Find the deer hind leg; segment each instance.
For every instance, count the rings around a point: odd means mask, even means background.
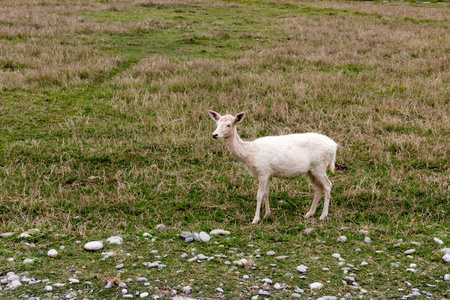
[[[269,185],[268,180],[265,187],[264,201],[265,207],[265,212],[264,219],[267,219],[271,214],[269,202]]]
[[[326,174],[324,174],[322,178],[324,189],[324,193],[325,197],[323,210],[322,214],[319,219],[322,220],[323,220],[327,217],[328,213],[329,204],[331,196],[330,194],[331,190],[332,184],[328,178]]]
[[[315,189],[315,193],[313,202],[311,207],[309,211],[305,216],[305,218],[309,218],[309,217],[313,216],[316,210],[324,189],[322,184],[318,177],[310,172],[308,172],[308,174],[313,184]]]

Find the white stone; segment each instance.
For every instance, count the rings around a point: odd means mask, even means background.
[[[69,278],[68,281],[73,284],[77,284],[81,282],[77,279],[75,278]]]
[[[207,241],[208,243],[211,238],[207,233],[202,231],[202,232],[199,233],[199,241],[204,242],[206,243]]]
[[[368,264],[368,263],[364,261],[362,263],[361,261],[361,266],[369,265]]]
[[[347,237],[345,236],[340,236],[337,240],[338,242],[342,242],[343,243],[347,241]]]
[[[450,263],[450,254],[445,254],[442,258],[445,262]]]
[[[26,233],[22,233],[18,236],[21,238],[29,238],[32,236],[30,234]]]
[[[341,258],[341,255],[339,253],[335,253],[331,255],[333,256],[332,257],[339,259]]]
[[[14,289],[22,285],[22,284],[19,280],[15,280],[11,282],[5,287],[8,289]]]
[[[213,230],[208,234],[213,235],[230,235],[231,233],[232,232],[221,229],[215,229]]]
[[[149,296],[149,293],[148,292],[144,292],[139,295],[141,299],[142,298],[145,298]]]
[[[359,233],[360,234],[366,235],[369,234],[369,231],[365,230],[360,230]]]
[[[195,241],[199,241],[199,234],[195,232],[194,232],[190,235],[192,235],[192,237]]]
[[[433,241],[439,244],[439,245],[443,245],[445,243],[443,241],[437,238],[432,239],[435,240]]]
[[[316,229],[314,228],[306,228],[305,230],[304,228],[304,233],[306,234],[310,234]]]
[[[192,292],[192,288],[190,286],[186,286],[182,288],[182,292],[186,294],[187,295],[191,294]]]
[[[270,296],[270,293],[267,291],[263,290],[259,290],[258,294],[262,296]]]
[[[306,273],[308,269],[308,267],[303,265],[301,265],[296,268],[298,272],[299,271],[301,273]]]
[[[66,285],[63,283],[56,283],[52,285],[55,287],[62,287]]]
[[[103,247],[103,242],[101,241],[91,241],[93,242],[89,242],[84,245],[84,249],[88,251],[94,251],[101,250]]]
[[[44,290],[48,292],[52,291],[53,287],[48,285],[46,286],[45,286]]]
[[[243,258],[243,259],[236,261],[235,261],[232,263],[238,266],[243,267],[244,267],[248,265],[249,263],[249,261],[247,259]]]
[[[144,262],[143,265],[149,268],[153,268],[158,267],[158,265],[162,262],[160,261],[156,261],[154,262]]]
[[[225,291],[221,288],[216,288],[215,290],[220,293],[223,293]]]
[[[301,298],[301,295],[297,293],[293,293],[292,295],[291,293],[291,297],[296,298]]]
[[[19,276],[15,274],[10,274],[12,275],[7,276],[7,280],[10,282],[17,280],[19,280]]]
[[[152,235],[150,233],[146,232],[144,234],[143,232],[143,237],[149,237]]]
[[[282,289],[282,286],[278,283],[277,282],[274,286],[275,289],[278,290]]]
[[[208,257],[202,254],[198,254],[197,257],[199,260],[204,260],[208,259]]]
[[[3,238],[7,238],[12,236],[14,234],[11,232],[8,232],[0,234],[1,237]]]
[[[35,260],[33,259],[24,259],[23,262],[25,264],[30,264],[34,263]]]
[[[268,278],[265,278],[261,280],[263,281],[263,282],[267,284],[272,284],[272,280]]]
[[[119,236],[113,236],[109,237],[106,241],[110,244],[122,245],[123,243],[123,238]]]
[[[318,282],[313,282],[315,283],[312,283],[309,285],[311,289],[321,289],[323,286],[323,284]]]
[[[450,254],[450,248],[444,248],[440,250],[442,252],[448,254]]]
[[[372,242],[370,237],[365,237],[364,240],[365,243],[370,244]]]
[[[408,249],[410,250],[406,250],[404,253],[405,255],[409,255],[414,253],[417,251],[414,249]]]
[[[265,254],[269,256],[274,256],[276,254],[275,251],[269,251]]]
[[[445,282],[446,281],[450,281],[450,274],[445,274],[444,277]]]
[[[156,231],[156,232],[160,232],[159,233],[167,231],[166,230],[166,226],[163,224],[159,224],[158,226],[157,224]]]
[[[53,249],[52,249],[47,252],[47,256],[52,257],[57,257],[58,255],[58,254],[57,250]]]

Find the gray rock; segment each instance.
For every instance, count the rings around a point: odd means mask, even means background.
[[[188,231],[184,231],[180,234],[180,238],[185,239],[192,236],[192,233]]]
[[[116,269],[120,269],[124,268],[124,264],[120,264],[115,267]]]
[[[185,238],[185,242],[188,243],[195,241],[194,240],[194,239],[192,236],[190,237]]]
[[[147,282],[148,280],[148,279],[144,277],[141,277],[137,278],[137,281],[140,282]]]
[[[195,241],[199,241],[199,234],[195,232],[192,233],[192,237]]]
[[[296,298],[301,298],[301,295],[297,293],[293,293],[292,295],[291,293],[291,297]]]
[[[405,255],[409,255],[414,253],[417,251],[414,249],[408,249],[410,250],[406,250],[404,253]]]
[[[211,239],[210,235],[209,235],[205,232],[200,232],[199,237],[199,241],[207,243],[205,242],[209,242],[210,238]]]
[[[450,274],[445,274],[444,277],[445,282],[446,281],[450,281]]]
[[[188,258],[188,254],[184,253],[182,255],[181,253],[181,258],[185,259]]]

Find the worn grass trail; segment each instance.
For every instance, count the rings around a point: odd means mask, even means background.
[[[78,279],[93,282],[93,292],[82,297],[108,298],[121,297],[119,289],[103,290],[104,281],[148,276],[161,281],[152,284],[152,293],[167,296],[179,285],[194,285],[194,297],[216,297],[217,277],[222,276],[226,298],[250,298],[258,292],[250,287],[262,284],[254,277],[268,277],[293,287],[272,296],[287,298],[298,286],[314,297],[352,293],[356,298],[360,290],[342,285],[342,267],[330,255],[338,251],[354,267],[367,260],[368,268],[356,267],[358,284],[373,298],[401,297],[394,284],[410,289],[406,282],[437,295],[448,295],[448,285],[441,280],[446,268],[439,248],[449,246],[449,146],[450,126],[449,10],[447,2],[430,4],[291,1],[110,1],[31,1],[2,1],[0,15],[0,232],[15,232],[15,236],[0,240],[0,276],[7,272],[26,272],[39,279],[49,278],[54,282],[66,282],[76,268]],[[227,153],[224,144],[210,138],[214,125],[207,115],[208,108],[223,113],[248,112],[238,131],[243,139],[251,140],[263,136],[313,131],[326,134],[339,143],[337,162],[346,170],[330,176],[333,186],[329,218],[325,223],[301,218],[310,207],[314,191],[306,178],[291,181],[271,180],[272,217],[256,226],[250,224],[256,204],[257,181]],[[194,247],[197,253],[229,255],[228,261],[271,251],[291,258],[276,262],[264,256],[256,262],[259,270],[230,270],[222,258],[193,266],[178,258],[182,252],[192,253]],[[75,241],[105,239],[110,235],[123,235],[126,241],[123,246],[108,246],[117,253],[111,260],[101,261],[101,254],[86,254]],[[214,238],[210,244],[186,244],[175,236],[183,230],[206,231],[222,227],[233,233],[231,238]],[[42,284],[0,293],[11,298],[25,294],[44,295]],[[155,259],[149,250],[159,250],[167,267],[161,270],[147,269],[141,263]],[[163,222],[170,230],[157,236],[154,242],[139,235],[154,228]],[[61,257],[53,261],[37,252],[66,245]],[[300,279],[294,268],[301,263],[309,266],[307,280]],[[17,235],[31,228],[40,228],[40,233],[25,241]],[[326,283],[320,292],[309,292],[308,284],[315,281]],[[365,245],[358,229],[368,229],[373,242]],[[402,251],[417,247],[418,253],[408,262]],[[419,266],[416,273],[404,271],[412,262]],[[342,233],[350,240],[344,245],[335,241]],[[24,257],[37,258],[33,265],[21,264]],[[310,236],[302,232],[308,226],[317,228]],[[113,267],[123,261],[126,266],[120,273]],[[444,240],[444,246],[435,245],[433,236]],[[69,289],[54,290],[52,295],[63,295]],[[242,282],[243,273],[253,276],[251,281]],[[129,290],[145,290],[143,284]],[[399,270],[391,267],[401,259]],[[400,248],[392,247],[403,238]],[[22,242],[35,243],[31,248]]]

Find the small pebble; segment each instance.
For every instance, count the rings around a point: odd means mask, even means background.
[[[445,274],[444,277],[445,282],[446,281],[450,281],[450,274]]]
[[[438,238],[434,238],[434,240],[433,238],[434,242],[439,243],[437,244],[442,245],[445,243],[443,241]]]
[[[365,243],[370,244],[372,242],[370,237],[365,237],[364,240]]]
[[[450,263],[450,254],[445,254],[442,258],[445,262]]]
[[[311,289],[321,289],[323,286],[323,284],[318,282],[313,282],[315,283],[312,283],[309,285]]]
[[[269,256],[274,256],[276,254],[275,251],[269,251],[265,254]]]
[[[109,237],[106,241],[110,244],[122,245],[123,243],[123,238],[119,236],[113,236]]]
[[[410,250],[406,250],[404,253],[405,255],[409,255],[414,253],[417,251],[414,249],[408,249]]]
[[[296,268],[298,272],[299,271],[300,273],[304,273],[303,274],[307,272],[308,268],[307,266],[301,265]]]
[[[58,255],[58,254],[57,250],[53,249],[52,249],[47,252],[47,256],[52,257],[57,257]]]
[[[345,236],[340,236],[337,240],[338,242],[342,242],[343,243],[347,241],[347,237]]]
[[[166,230],[166,226],[163,224],[159,224],[158,226],[157,224],[156,231],[156,232],[161,233],[161,232],[165,232]]]
[[[181,255],[181,258],[186,259],[188,256],[188,254],[184,253]]]

